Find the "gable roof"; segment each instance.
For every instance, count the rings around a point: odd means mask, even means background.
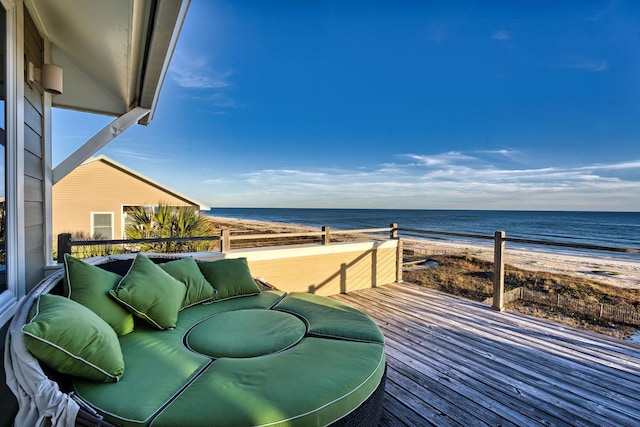
[[[114,168],[122,171],[132,176],[173,196],[184,200],[192,204],[199,206],[199,210],[209,210],[210,207],[170,188],[114,160],[104,155],[99,155],[99,156],[91,158],[82,163],[82,166],[96,162],[102,162]]]

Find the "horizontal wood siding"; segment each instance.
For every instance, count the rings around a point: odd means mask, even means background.
[[[60,181],[53,188],[53,230],[54,240],[60,232],[71,232],[82,231],[90,235],[91,229],[91,212],[114,213],[114,238],[122,238],[122,207],[128,205],[157,205],[160,201],[174,206],[183,205],[195,206],[156,187],[123,170],[114,167],[101,160],[81,165]]]
[[[27,292],[44,277],[45,255],[45,246],[44,232],[45,226],[44,203],[44,190],[43,141],[44,133],[43,118],[44,110],[43,95],[40,83],[29,84],[25,79],[24,86],[24,132],[25,136],[24,149],[24,174],[25,228],[24,232],[25,246],[26,279],[25,283]],[[37,68],[42,68],[44,44],[43,40],[29,14],[25,8],[24,21],[24,33],[26,62],[25,67],[29,61],[33,62]]]
[[[304,250],[300,249],[301,256],[269,259],[252,259],[252,253],[231,253],[232,258],[242,255],[247,257],[252,274],[261,277],[279,289],[289,292],[308,292],[320,295],[331,295],[374,287],[394,282],[396,278],[396,248],[388,248],[361,250],[349,252],[327,253],[315,255],[304,255]]]

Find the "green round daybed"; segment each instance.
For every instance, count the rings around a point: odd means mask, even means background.
[[[384,339],[377,325],[361,311],[329,298],[303,293],[287,293],[271,289],[261,289],[251,277],[245,259],[194,263],[214,290],[210,295],[202,287],[195,293],[191,277],[183,282],[187,288],[176,295],[182,300],[175,318],[153,313],[163,301],[154,301],[153,291],[142,287],[136,302],[135,287],[127,287],[131,281],[161,283],[167,276],[155,276],[161,270],[177,279],[185,279],[184,272],[171,266],[187,264],[184,258],[139,255],[107,257],[91,261],[92,266],[120,278],[108,297],[132,313],[133,323],[119,322],[115,329],[122,356],[121,364],[108,359],[95,377],[93,372],[63,375],[51,368],[52,362],[40,360],[47,378],[54,380],[79,408],[75,425],[164,426],[273,426],[378,425],[381,415],[386,369]],[[69,271],[83,270],[71,281],[68,271],[48,279],[49,296],[36,298],[22,329],[28,349],[36,354],[43,340],[31,336],[48,304],[68,303],[61,298],[96,301],[75,283],[87,278],[84,264],[73,261]],[[115,326],[110,314],[100,313],[108,320]]]

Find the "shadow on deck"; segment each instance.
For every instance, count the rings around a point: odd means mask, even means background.
[[[388,368],[384,413],[381,426],[409,425],[502,426],[560,425],[627,426],[640,425],[640,345],[608,337],[517,313],[498,313],[481,304],[410,284],[395,284],[333,297],[366,311],[377,323],[386,337]]]

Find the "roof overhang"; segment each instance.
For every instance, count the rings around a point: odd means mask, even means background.
[[[51,44],[51,62],[64,69],[64,93],[53,97],[52,106],[119,117],[136,108],[147,108],[151,112],[140,120],[140,124],[147,124],[153,116],[163,82],[191,0],[128,0],[106,1],[68,0],[27,0],[26,4],[34,20]]]

